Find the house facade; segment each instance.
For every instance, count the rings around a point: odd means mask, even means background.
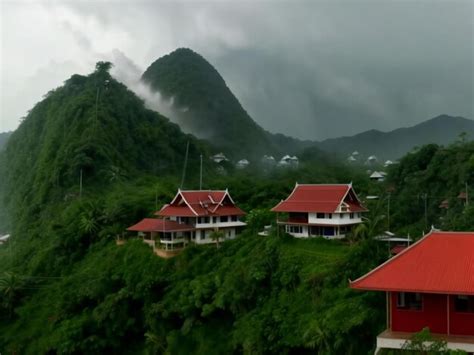
[[[362,205],[353,189],[352,184],[299,184],[297,183],[291,194],[271,210],[277,213],[277,223],[285,226],[285,231],[289,234],[295,237],[304,238],[316,236],[321,236],[330,239],[344,238],[352,229],[356,225],[362,222],[362,214],[367,211]],[[284,213],[288,218],[280,218],[280,213]]]
[[[165,205],[155,214],[158,218],[147,218],[128,228],[128,231],[137,232],[143,237],[144,241],[162,250],[180,250],[190,243],[202,244],[217,243],[210,237],[215,230],[223,233],[223,240],[234,239],[246,224],[240,220],[246,213],[236,206],[228,191],[203,190],[189,191],[179,190],[170,203]]]
[[[386,292],[387,304],[387,329],[377,337],[377,348],[400,349],[412,335],[428,327],[434,336],[447,341],[448,348],[474,352],[474,232],[447,232],[433,231],[419,241],[367,274],[350,283],[350,287],[358,290],[381,291]]]

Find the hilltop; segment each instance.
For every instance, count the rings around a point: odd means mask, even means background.
[[[14,214],[22,215],[31,212],[39,215],[44,211],[43,204],[54,201],[62,201],[73,196],[77,197],[82,178],[83,193],[87,194],[109,185],[112,181],[128,179],[145,174],[168,176],[179,175],[182,169],[187,142],[190,142],[189,164],[191,168],[198,166],[199,154],[207,152],[206,145],[192,136],[184,134],[178,126],[156,112],[146,109],[141,99],[123,85],[112,78],[108,72],[110,63],[98,63],[96,70],[88,76],[74,75],[66,81],[63,86],[49,92],[43,100],[34,107],[11,136],[3,152],[2,183],[4,191],[9,191],[6,201]]]
[[[231,91],[218,71],[203,57],[190,49],[180,48],[171,53],[160,58],[151,64],[142,75],[142,80],[166,99],[172,102],[176,110],[177,121],[184,130],[192,133],[201,138],[206,139],[212,144],[232,156],[241,157],[253,157],[258,158],[266,154],[282,154],[295,151],[307,144],[292,138],[281,135],[273,135],[263,129],[251,118]]]
[[[455,117],[447,115],[441,115],[411,127],[397,129],[387,132],[383,132],[376,130],[371,130],[352,136],[329,139],[319,143],[318,147],[326,151],[335,152],[339,153],[343,155],[348,155],[355,151],[357,151],[364,156],[376,155],[379,159],[397,159],[409,152],[415,147],[419,147],[431,143],[442,145],[446,145],[455,142],[464,131],[467,135],[467,139],[474,140],[474,121],[461,117]]]

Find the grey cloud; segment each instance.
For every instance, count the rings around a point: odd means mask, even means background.
[[[418,123],[442,113],[473,117],[473,2],[469,1],[344,1],[288,2],[195,2],[191,1],[126,4],[122,2],[67,2],[62,6],[80,21],[99,24],[100,32],[86,34],[87,28],[72,27],[72,33],[79,47],[89,45],[102,53],[84,53],[78,62],[100,58],[117,47],[135,62],[138,69],[145,68],[154,60],[178,47],[190,47],[204,56],[215,66],[252,117],[266,129],[303,138],[318,139],[351,134],[373,128],[386,130]],[[111,39],[109,44],[103,40],[97,45],[104,31]]]

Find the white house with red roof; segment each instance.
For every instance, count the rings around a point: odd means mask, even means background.
[[[347,233],[356,225],[362,222],[362,214],[367,211],[362,205],[353,189],[352,184],[299,184],[297,182],[291,194],[271,210],[275,212],[287,214],[288,218],[284,219],[277,218],[277,223],[285,226],[286,232],[296,237],[303,237],[322,236],[328,238],[344,238]]]
[[[412,335],[426,327],[437,337],[447,342],[448,348],[474,352],[474,232],[447,232],[433,231],[420,240],[383,264],[356,280],[350,283],[350,287],[357,290],[382,291],[386,293],[387,305],[387,329],[377,337],[377,348],[400,349]]]
[[[227,190],[179,190],[172,201],[162,207],[156,214],[159,218],[147,218],[126,230],[141,233],[149,243],[155,244],[156,240],[159,239],[159,247],[165,250],[172,250],[181,249],[191,242],[198,244],[216,243],[211,238],[212,231],[221,231],[224,235],[224,240],[234,238],[246,224],[240,218],[246,214],[235,203]]]

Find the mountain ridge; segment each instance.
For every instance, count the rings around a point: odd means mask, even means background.
[[[188,48],[180,48],[153,62],[144,72],[141,79],[154,90],[159,92],[165,99],[172,100],[177,108],[177,122],[188,131],[200,138],[206,139],[230,155],[241,158],[246,157],[256,158],[268,154],[284,155],[288,151],[293,152],[305,146],[305,142],[283,135],[275,135],[263,129],[247,112],[232,92],[221,75],[204,57]]]
[[[169,100],[173,100],[178,109],[178,124],[200,138],[207,139],[218,148],[235,158],[258,158],[266,154],[281,156],[287,154],[297,154],[308,148],[317,149],[346,156],[356,150],[365,155],[375,155],[382,159],[397,159],[417,146],[433,143],[443,145],[453,143],[464,130],[474,138],[474,121],[444,114],[410,127],[402,127],[389,131],[369,130],[350,136],[337,137],[319,141],[302,140],[279,133],[272,133],[265,130],[246,111],[227,85],[224,79],[219,73],[204,57],[188,48],[180,48],[153,62],[142,75],[142,80]]]
[[[328,139],[317,143],[318,147],[323,150],[348,155],[355,151],[365,155],[374,155],[384,159],[397,159],[410,151],[417,146],[421,146],[432,143],[442,145],[453,143],[457,139],[462,132],[466,132],[469,140],[474,138],[474,120],[458,116],[451,116],[442,114],[412,126],[399,128],[389,131],[382,131],[374,129],[362,132],[352,136],[346,136]]]

